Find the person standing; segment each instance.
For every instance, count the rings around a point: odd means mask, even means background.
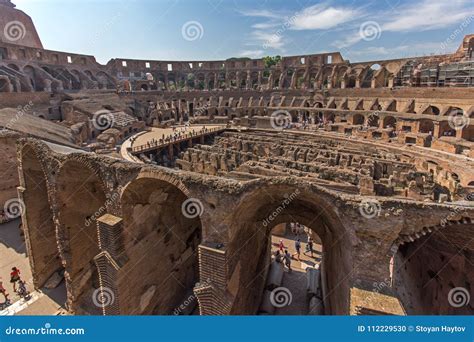
[[[6,303],[8,303],[9,299],[9,295],[3,285],[3,282],[0,278],[0,293],[4,296],[5,302]]]
[[[13,289],[16,293],[16,283],[21,280],[20,275],[20,271],[17,267],[13,267],[12,270],[11,274],[10,272],[10,277],[11,277],[10,281],[13,285]]]
[[[305,253],[309,252],[311,253],[311,257],[313,257],[313,241],[311,237],[309,235],[307,245],[307,249],[304,254],[307,254]]]
[[[298,239],[295,241],[295,245],[296,253],[293,255],[296,255],[298,260],[300,260],[301,248],[301,243],[300,239]]]
[[[283,252],[285,247],[284,246],[283,240],[280,239],[279,245],[279,249],[282,254]]]
[[[288,251],[289,250],[285,250],[284,258],[285,262],[285,265],[288,269],[290,273],[292,271],[291,266],[291,256]]]
[[[276,250],[275,255],[275,262],[280,263],[282,262],[282,253],[281,255],[280,250]]]

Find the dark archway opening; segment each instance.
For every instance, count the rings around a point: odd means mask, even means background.
[[[259,313],[263,314],[286,315],[323,315],[326,284],[322,285],[325,278],[321,272],[324,268],[322,264],[323,251],[321,239],[313,230],[297,222],[277,224],[270,232],[268,249],[271,253],[270,263],[268,269],[263,298],[259,308]],[[277,296],[281,296],[280,301]]]
[[[298,222],[309,229],[320,237],[323,246],[331,246],[324,250],[323,291],[326,295],[323,299],[325,314],[348,314],[349,309],[350,285],[349,277],[351,266],[351,250],[349,235],[342,224],[324,200],[313,194],[307,193],[289,186],[274,186],[249,196],[235,212],[236,222],[232,230],[237,232],[227,249],[231,257],[229,261],[230,269],[238,273],[238,284],[234,284],[231,290],[237,294],[235,299],[231,314],[254,314],[258,312],[259,306],[262,301],[269,267],[269,256],[271,252],[270,238],[272,228],[282,223],[293,222]]]

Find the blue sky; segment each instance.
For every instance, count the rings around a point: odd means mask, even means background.
[[[474,0],[422,0],[414,1],[400,0],[354,1],[336,0],[328,1],[290,0],[13,0],[17,7],[32,17],[45,48],[49,49],[95,55],[99,62],[105,63],[112,58],[125,58],[167,60],[211,60],[245,56],[254,58],[269,55],[296,55],[340,51],[344,58],[354,61],[384,59],[454,52],[465,34],[474,33]]]

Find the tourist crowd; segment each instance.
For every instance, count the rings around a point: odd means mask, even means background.
[[[25,297],[28,295],[28,291],[26,289],[26,285],[24,281],[21,279],[20,273],[21,274],[20,270],[16,267],[12,267],[10,275],[10,283],[12,283],[13,287],[13,291],[17,293],[20,297]],[[3,305],[9,305],[10,303],[9,294],[5,288],[2,280],[0,277],[0,292],[3,296],[4,297],[4,301]]]
[[[183,127],[172,127],[172,133],[167,135],[163,134],[159,140],[154,138],[143,145],[133,147],[133,151],[138,151],[151,148],[156,147],[170,143],[192,138],[203,134],[208,133],[213,131],[213,129],[210,129],[205,126],[198,130],[192,129],[187,125]],[[132,145],[136,140],[136,136],[135,138],[131,138]]]
[[[292,271],[291,264],[293,258],[300,261],[301,253],[301,246],[302,248],[301,240],[299,237],[300,234],[305,234],[305,227],[298,223],[291,223],[290,226],[291,231],[296,237],[294,244],[295,249],[296,253],[290,254],[282,239],[279,240],[278,249],[274,253],[274,260],[279,263],[283,262],[290,272]],[[310,253],[311,257],[313,257],[314,251],[314,244],[313,240],[309,234],[308,234],[306,246],[304,254]]]

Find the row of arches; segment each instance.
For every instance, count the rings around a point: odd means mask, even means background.
[[[376,64],[366,66],[360,65],[352,66],[345,64],[312,67],[303,69],[288,69],[283,71],[279,69],[261,70],[255,71],[249,70],[233,71],[187,72],[152,72],[158,88],[173,90],[184,86],[195,89],[290,89],[353,88],[357,87],[364,88],[386,87],[390,86],[389,82],[394,76],[386,67]]]
[[[98,217],[111,211],[108,206],[118,194],[111,199],[98,173],[79,160],[70,160],[59,167],[55,184],[47,184],[41,162],[32,148],[25,146],[22,151],[22,169],[25,189],[23,199],[26,207],[25,222],[30,253],[30,259],[36,287],[41,287],[51,275],[64,267],[69,310],[77,314],[100,314],[102,309],[94,301],[101,286],[100,277],[94,260],[101,252],[96,221]],[[133,181],[119,196],[124,220],[123,243],[126,248],[123,257],[127,259],[116,281],[115,298],[127,314],[170,314],[197,282],[197,246],[201,240],[201,226],[199,218],[188,218],[181,213],[181,205],[187,197],[182,190],[170,183],[159,179],[144,178]],[[56,198],[48,197],[48,188],[55,188]],[[57,212],[51,212],[52,203],[57,204]],[[148,293],[147,302],[143,302],[143,293]]]
[[[94,73],[90,70],[81,71],[77,69],[71,69],[64,67],[53,66],[47,65],[39,66],[27,64],[22,67],[13,63],[5,65],[0,65],[0,71],[8,75],[4,79],[5,84],[11,84],[12,86],[8,88],[4,86],[0,88],[0,92],[19,92],[42,91],[53,91],[91,89],[97,88],[101,89],[115,89],[115,82],[114,78],[104,71],[97,71]]]
[[[217,227],[209,224],[211,218],[219,207],[218,203],[210,204],[203,200],[203,216],[188,217],[182,214],[183,204],[194,196],[179,180],[158,171],[142,170],[121,187],[117,184],[110,190],[104,183],[101,168],[94,161],[73,157],[61,162],[55,159],[49,161],[57,164],[52,171],[45,168],[35,148],[27,144],[21,150],[24,199],[26,207],[25,222],[31,262],[38,287],[58,268],[65,267],[66,280],[70,310],[76,313],[95,313],[91,299],[101,283],[94,259],[101,251],[94,219],[104,214],[119,215],[123,220],[121,240],[125,249],[118,256],[121,267],[115,280],[117,299],[120,303],[120,313],[133,314],[166,314],[176,307],[197,282],[197,246],[212,235],[219,242]],[[249,184],[244,195],[236,201],[237,205],[226,221],[230,223],[224,233],[233,237],[226,246],[228,267],[235,297],[232,307],[232,314],[255,314],[262,295],[265,280],[263,276],[267,264],[271,229],[282,222],[299,222],[314,231],[322,240],[325,265],[325,309],[327,314],[348,314],[352,281],[354,251],[355,232],[349,229],[348,218],[337,214],[327,193],[314,191],[311,187],[277,183],[271,184]],[[381,251],[380,259],[386,260],[385,253]],[[368,267],[375,260],[366,260]],[[44,174],[53,172],[48,179]],[[371,258],[378,254],[372,250]],[[271,215],[278,209],[278,216]],[[363,243],[357,248],[365,248]]]
[[[203,227],[200,217],[188,217],[182,214],[182,206],[191,196],[180,184],[170,183],[170,179],[144,175],[136,178],[126,185],[117,196],[123,221],[122,243],[125,247],[122,257],[126,259],[119,272],[116,281],[116,289],[122,313],[131,314],[171,314],[170,309],[176,308],[198,281],[197,247],[202,241]],[[34,149],[27,145],[21,150],[25,190],[23,196],[26,206],[25,223],[32,267],[37,287],[41,287],[50,275],[64,267],[69,310],[81,314],[100,314],[100,308],[95,307],[91,299],[101,286],[100,277],[94,260],[101,251],[94,218],[114,211],[107,204],[111,197],[99,174],[83,161],[71,159],[59,166],[53,185],[47,183],[42,164]],[[324,202],[318,204],[308,193],[301,197],[277,220],[267,232],[249,244],[237,246],[239,239],[253,234],[252,230],[261,224],[267,211],[273,211],[290,188],[275,188],[271,190],[276,196],[271,203],[257,211],[253,208],[244,226],[242,219],[232,230],[239,234],[228,246],[243,268],[237,267],[235,272],[242,272],[240,276],[239,291],[232,309],[235,314],[255,314],[255,305],[262,293],[256,292],[245,283],[249,278],[255,278],[263,271],[271,228],[282,220],[295,218],[318,232],[327,246],[332,246],[326,252],[328,269],[341,268],[341,260],[346,268],[350,268],[350,259],[344,251],[348,249],[348,239],[338,239],[339,233],[333,230],[332,225],[336,217],[315,220],[314,211],[326,217]],[[335,272],[328,275],[328,287],[334,291],[328,295],[327,306],[328,313],[347,313],[349,298],[349,280],[340,273]],[[254,247],[253,242],[257,243],[260,257],[259,261],[247,259]],[[241,216],[247,209],[243,205],[234,215]],[[247,198],[246,203],[257,199],[255,194]],[[58,209],[55,213],[51,211],[52,204]],[[263,285],[257,280],[257,289]],[[56,193],[53,198],[47,194]],[[333,225],[342,229],[343,225]],[[231,256],[229,263],[235,261]]]

